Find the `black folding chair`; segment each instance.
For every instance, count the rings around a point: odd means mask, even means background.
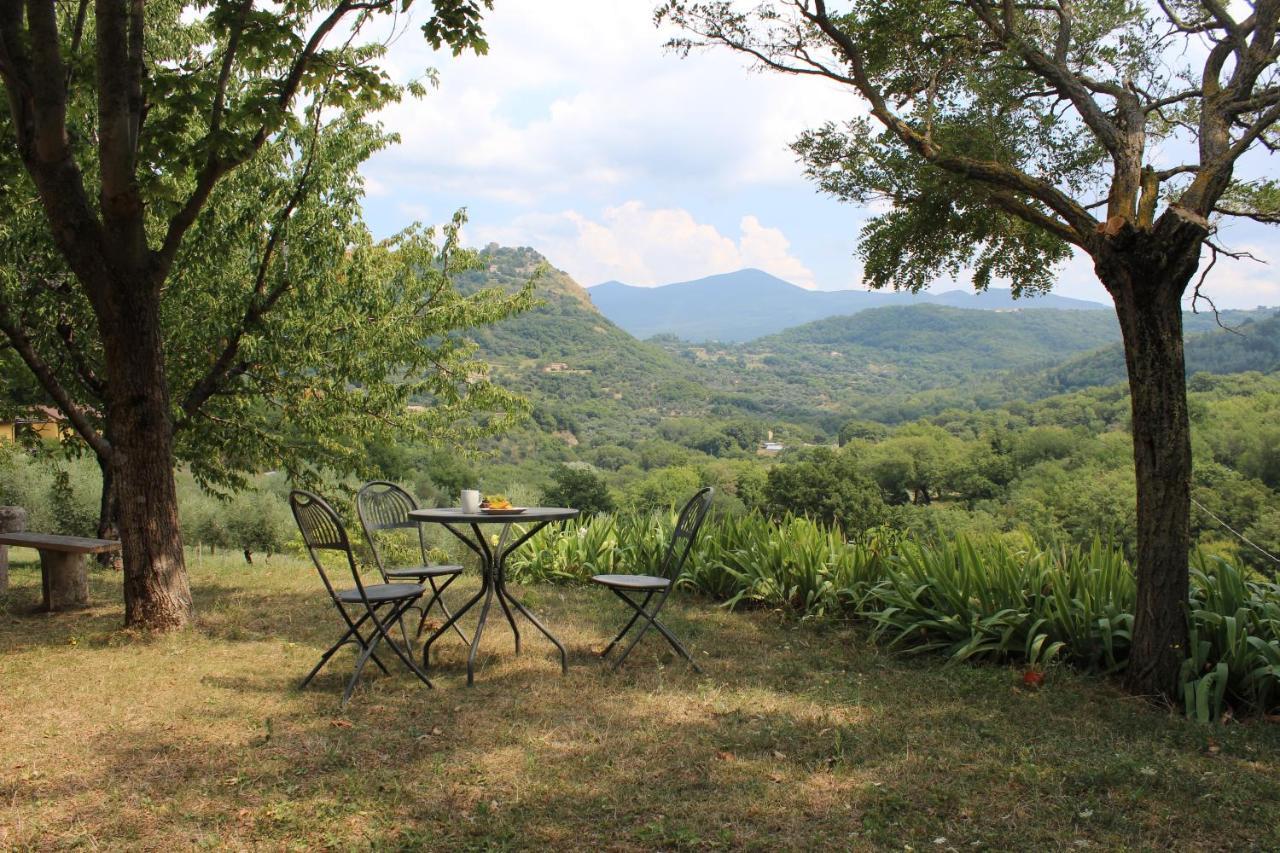
[[[410,580],[418,584],[429,584],[432,594],[425,605],[415,604],[421,612],[415,636],[420,636],[432,606],[437,605],[447,621],[453,618],[442,597],[443,592],[463,571],[462,565],[429,563],[426,539],[421,524],[409,518],[408,512],[418,509],[417,501],[410,493],[392,482],[379,480],[367,483],[358,491],[356,499],[357,513],[378,568],[386,583]],[[408,567],[388,567],[378,540],[377,531],[411,528],[416,531],[422,565]],[[452,626],[464,643],[470,642],[455,621]]]
[[[367,662],[371,659],[386,674],[387,669],[374,653],[383,639],[408,668],[428,687],[432,686],[426,675],[414,662],[411,655],[388,634],[389,629],[398,623],[406,610],[415,605],[427,590],[419,584],[401,583],[363,584],[347,534],[337,514],[327,502],[311,492],[295,489],[289,496],[290,505],[306,546],[324,585],[347,628],[342,637],[327,650],[299,687],[305,688],[339,648],[348,643],[356,644],[359,651],[354,671],[343,694],[341,705],[345,707]],[[337,590],[333,585],[318,552],[326,550],[339,551],[346,555],[348,566],[355,583],[355,589]]]
[[[657,618],[686,560],[711,505],[714,494],[712,487],[705,487],[696,493],[682,509],[657,575],[596,575],[591,580],[608,588],[634,610],[634,614],[626,625],[601,653],[605,659],[613,649],[639,621],[643,620],[639,630],[612,665],[613,671],[618,668],[651,626],[657,629],[678,653],[688,661],[697,672],[702,671],[691,655],[662,622]],[[641,594],[645,596],[639,601],[631,596]]]

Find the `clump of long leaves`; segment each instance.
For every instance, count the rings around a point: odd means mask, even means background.
[[[677,582],[679,586],[732,606],[756,606],[780,609],[803,617],[836,616],[867,621],[877,639],[899,650],[940,653],[955,661],[1016,661],[1039,667],[1057,661],[1090,671],[1111,673],[1126,666],[1130,645],[1135,595],[1134,575],[1121,549],[1096,541],[1088,548],[1040,549],[999,538],[962,538],[940,543],[915,543],[890,530],[872,531],[851,543],[838,531],[804,518],[767,519],[755,514],[708,520]],[[1249,577],[1246,570],[1216,558],[1196,558],[1189,606],[1192,638],[1183,678],[1187,715],[1204,720],[1219,719],[1228,707],[1268,711],[1280,704],[1280,585]],[[544,528],[510,561],[509,572],[522,581],[582,582],[600,573],[654,573],[669,541],[674,512],[596,517],[577,524]]]
[[[999,539],[978,541],[962,538],[932,546],[908,543],[890,557],[883,581],[861,596],[860,614],[875,623],[874,635],[895,647],[922,652],[942,652],[954,660],[987,659],[1021,659],[1038,666],[1062,657],[1090,669],[1115,670],[1123,664],[1129,646],[1134,592],[1133,576],[1119,551],[1096,543],[1087,551],[1068,549],[1035,552],[1015,549]]]
[[[1205,721],[1219,719],[1229,706],[1267,710],[1280,703],[1280,584],[1250,579],[1242,569],[1220,558],[1198,556],[1191,572],[1190,621],[1191,635],[1188,659],[1183,664],[1183,690],[1186,715]]]
[[[655,513],[646,515],[594,516],[575,524],[548,525],[536,533],[507,563],[507,573],[519,582],[585,582],[593,575],[614,573],[653,574],[667,544],[675,519],[672,513]],[[515,525],[512,536],[523,534],[524,526]]]
[[[682,585],[713,597],[723,599],[730,608],[742,603],[785,609],[804,616],[818,616],[849,611],[849,591],[865,587],[882,577],[880,554],[872,546],[848,543],[838,531],[804,518],[788,518],[776,524],[751,515],[721,520],[704,533],[702,545],[688,560],[681,581]]]

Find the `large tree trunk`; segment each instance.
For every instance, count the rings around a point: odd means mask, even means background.
[[[129,626],[165,631],[183,626],[191,617],[192,605],[179,527],[173,457],[171,413],[163,367],[163,352],[157,301],[120,293],[113,303],[111,316],[100,317],[109,392],[108,436],[111,443],[110,479],[116,499],[117,523],[122,544],[124,571],[125,622]]]
[[[1198,223],[1174,216],[1156,226],[1155,233],[1129,234],[1129,245],[1097,262],[1097,273],[1113,297],[1122,332],[1131,398],[1133,443],[1137,491],[1137,597],[1131,650],[1125,679],[1129,690],[1142,695],[1177,698],[1181,666],[1187,655],[1189,582],[1191,445],[1186,390],[1181,298],[1195,270],[1203,234]]]
[[[1187,406],[1180,299],[1155,299],[1145,305],[1117,303],[1125,345],[1132,405],[1133,440],[1137,491],[1137,595],[1133,640],[1126,680],[1131,690],[1146,695],[1176,695],[1180,670],[1187,653],[1188,634],[1187,611],[1189,584],[1191,441]]]

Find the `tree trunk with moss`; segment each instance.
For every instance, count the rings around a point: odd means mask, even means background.
[[[1189,631],[1187,612],[1189,588],[1191,441],[1187,400],[1181,299],[1195,273],[1205,232],[1201,222],[1179,216],[1165,217],[1149,231],[1126,227],[1107,241],[1095,269],[1113,298],[1122,333],[1131,399],[1134,464],[1137,490],[1136,599],[1132,643],[1125,680],[1130,690],[1141,695],[1177,697],[1180,671],[1187,654]]]

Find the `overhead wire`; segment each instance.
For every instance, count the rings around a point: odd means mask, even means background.
[[[1190,502],[1205,513],[1222,527],[1234,535],[1242,541],[1278,565],[1280,565],[1280,558],[1272,554],[1237,531],[1193,497]]]

